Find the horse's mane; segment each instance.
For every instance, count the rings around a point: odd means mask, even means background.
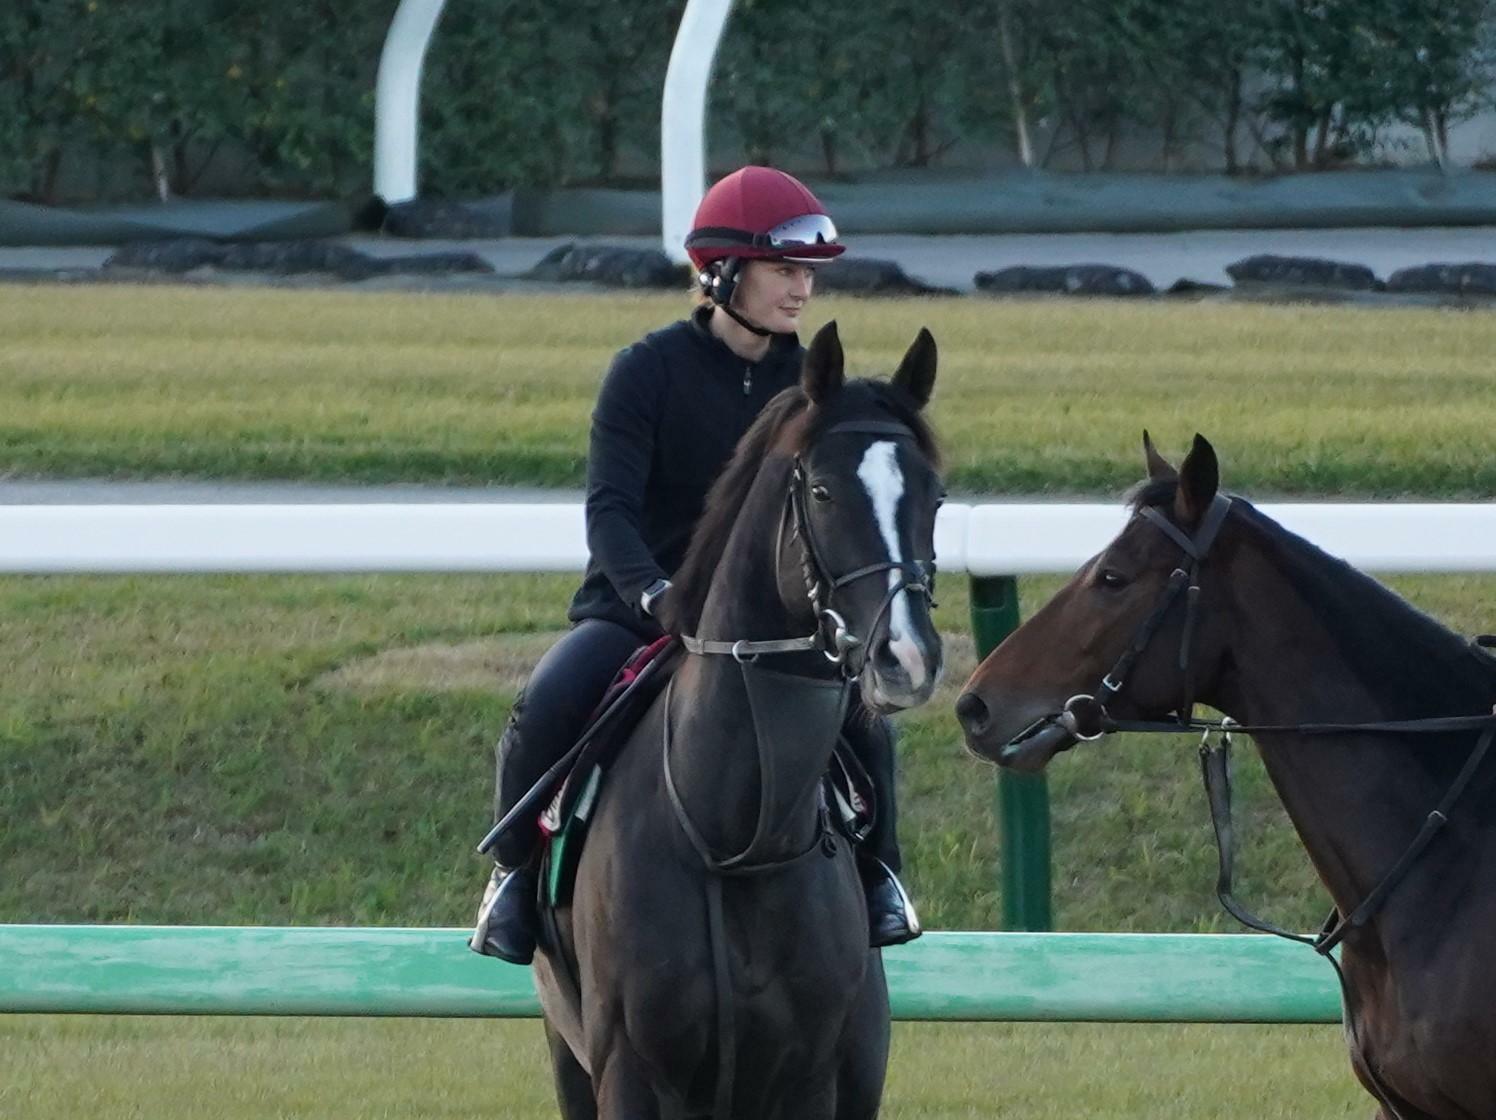
[[[1434,715],[1476,714],[1496,700],[1496,661],[1365,573],[1281,526],[1235,494],[1230,517],[1241,521],[1264,543],[1277,569],[1284,575],[1343,653],[1346,663],[1361,681],[1375,684],[1375,692],[1387,702],[1389,718],[1418,718]],[[1172,505],[1178,484],[1173,478],[1144,482],[1128,495],[1131,508]]]
[[[938,469],[939,451],[933,431],[909,396],[887,382],[862,379],[847,382],[827,408],[814,406],[801,386],[787,388],[771,399],[738,444],[731,459],[710,488],[683,561],[672,579],[673,587],[669,599],[667,628],[676,633],[695,633],[714,574],[723,555],[739,513],[771,450],[779,448],[790,455],[805,451],[827,427],[854,415],[883,412],[909,427],[922,454]]]

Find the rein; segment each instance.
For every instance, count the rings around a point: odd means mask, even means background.
[[[1217,493],[1194,535],[1187,535],[1156,507],[1146,506],[1137,511],[1183,549],[1189,563],[1174,570],[1156,606],[1135,632],[1134,638],[1093,695],[1081,693],[1068,699],[1060,713],[1043,717],[1014,740],[1014,745],[1049,728],[1061,728],[1079,741],[1093,741],[1108,733],[1201,731],[1200,764],[1218,850],[1217,896],[1225,910],[1247,927],[1310,946],[1334,967],[1345,1007],[1351,1006],[1351,991],[1340,964],[1332,952],[1353,929],[1363,926],[1379,911],[1418,858],[1448,822],[1449,814],[1469,785],[1496,738],[1496,707],[1491,714],[1361,722],[1282,724],[1240,724],[1230,718],[1211,720],[1195,718],[1192,640],[1198,615],[1199,571],[1231,507],[1231,498]],[[1481,732],[1457,776],[1396,861],[1348,915],[1335,906],[1316,935],[1293,933],[1252,913],[1234,895],[1235,832],[1232,817],[1232,783],[1230,753],[1233,733],[1348,734],[1442,734],[1477,730]],[[1186,597],[1186,612],[1178,664],[1184,679],[1184,700],[1173,721],[1113,719],[1105,705],[1119,695],[1134,664],[1153,637],[1182,591]],[[1402,1116],[1369,1060],[1363,1069],[1382,1104],[1396,1120]]]
[[[728,655],[746,665],[760,656],[819,651],[847,677],[855,677],[850,656],[855,649],[866,648],[866,639],[853,633],[845,619],[832,605],[835,592],[867,576],[896,570],[904,577],[893,583],[869,626],[866,636],[871,637],[901,591],[921,592],[934,608],[935,560],[887,561],[867,565],[838,576],[831,576],[806,514],[805,493],[809,485],[802,458],[797,454],[776,538],[775,556],[782,555],[785,525],[791,523],[790,537],[803,541],[802,572],[816,627],[812,633],[801,637],[760,640],[716,640],[684,635],[680,638],[687,651],[696,655]],[[914,433],[904,424],[891,421],[846,421],[830,427],[823,435],[857,433],[914,439]]]

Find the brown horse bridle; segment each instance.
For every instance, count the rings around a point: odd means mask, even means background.
[[[1194,717],[1193,635],[1198,620],[1199,574],[1232,505],[1231,497],[1217,493],[1193,534],[1186,534],[1155,506],[1143,506],[1137,512],[1183,549],[1186,561],[1172,572],[1160,598],[1094,694],[1079,694],[1068,699],[1061,711],[1042,717],[1007,745],[1006,752],[1041,737],[1070,737],[1059,750],[1112,733],[1201,731],[1200,763],[1218,849],[1217,897],[1225,910],[1247,927],[1311,946],[1334,966],[1345,1006],[1350,1006],[1351,996],[1342,968],[1331,952],[1351,930],[1363,926],[1378,912],[1424,850],[1447,824],[1449,814],[1469,785],[1496,738],[1496,714],[1366,722],[1283,724],[1240,724],[1230,718],[1207,720]],[[1453,782],[1403,852],[1365,897],[1347,914],[1334,907],[1318,933],[1312,936],[1289,931],[1252,913],[1233,896],[1235,850],[1230,753],[1233,733],[1347,734],[1442,734],[1477,730],[1482,732]],[[1122,692],[1133,665],[1149,644],[1182,592],[1185,597],[1185,616],[1178,663],[1184,678],[1183,701],[1173,721],[1119,720],[1112,717],[1105,706]],[[1367,1061],[1363,1068],[1383,1106],[1398,1120],[1402,1117],[1378,1075]]]
[[[801,637],[763,640],[711,640],[683,634],[681,641],[689,653],[700,655],[727,655],[748,663],[763,655],[819,651],[850,680],[859,674],[867,657],[867,639],[871,638],[901,591],[923,594],[933,608],[936,571],[936,558],[877,562],[833,577],[807,515],[806,497],[810,486],[802,455],[796,454],[777,533],[775,555],[782,556],[786,525],[790,531],[790,539],[802,541],[802,572],[808,600],[816,620],[815,632]],[[857,580],[895,570],[903,577],[891,585],[863,638],[856,635],[834,605],[835,594]],[[859,433],[913,439],[915,434],[907,425],[893,421],[847,421],[831,426],[822,435]],[[855,666],[851,654],[860,648],[864,655]]]

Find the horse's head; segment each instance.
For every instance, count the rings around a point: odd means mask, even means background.
[[[794,615],[813,614],[831,646],[828,656],[844,657],[844,671],[860,679],[864,701],[880,712],[920,705],[933,693],[942,667],[941,641],[930,614],[935,573],[933,536],[936,512],[943,497],[933,438],[921,415],[934,387],[937,358],[934,337],[922,329],[890,381],[845,380],[843,353],[834,321],[820,330],[807,351],[801,385],[809,403],[794,461],[788,512],[778,556],[778,580],[782,601]]]
[[[1226,612],[1201,600],[1220,594],[1220,581],[1194,579],[1214,541],[1230,502],[1218,493],[1218,464],[1213,448],[1199,434],[1178,472],[1159,455],[1144,432],[1149,478],[1134,495],[1134,515],[1115,539],[979,665],[956,704],[969,749],[984,757],[1019,770],[1039,770],[1057,753],[1102,733],[1102,716],[1158,718],[1191,705],[1196,694],[1209,692],[1219,676],[1226,650]]]

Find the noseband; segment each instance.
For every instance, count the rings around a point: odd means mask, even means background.
[[[683,635],[681,641],[689,652],[700,655],[728,655],[748,663],[760,656],[820,650],[829,662],[841,667],[844,676],[855,677],[866,662],[866,644],[901,591],[923,594],[933,609],[936,571],[935,557],[910,561],[886,561],[867,565],[839,575],[832,575],[807,513],[808,474],[801,455],[797,453],[776,536],[775,558],[782,557],[787,524],[790,538],[802,541],[801,567],[807,597],[816,621],[816,631],[803,637],[754,641],[707,640]],[[866,636],[856,636],[834,604],[836,592],[865,577],[895,570],[904,577],[894,582],[871,621]],[[906,425],[893,421],[846,421],[829,427],[822,436],[853,433],[912,439],[915,433]],[[860,648],[865,651],[861,662],[854,667],[850,654]]]

